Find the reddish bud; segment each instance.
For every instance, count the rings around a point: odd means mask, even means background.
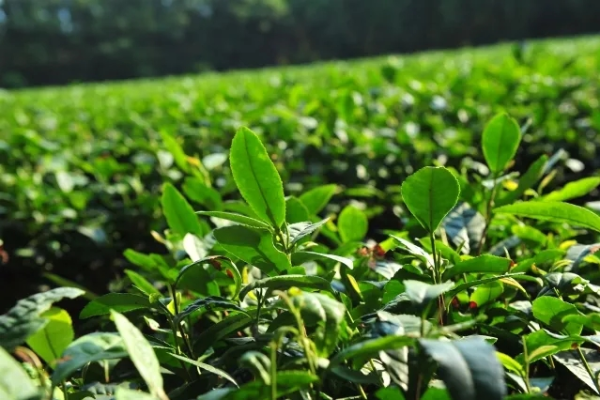
[[[579,347],[580,346],[576,343],[573,343],[571,346],[572,349],[578,349]]]
[[[452,300],[451,305],[452,303],[452,305],[455,309],[459,308],[460,304],[457,298],[458,297],[454,297]]]
[[[378,258],[382,258],[385,257],[386,253],[386,251],[378,244],[374,246],[372,250],[374,256]]]
[[[516,263],[512,260],[510,260],[510,263],[509,268],[511,269],[513,268],[518,264]]]
[[[476,302],[472,301],[470,301],[469,304],[469,309],[473,310],[477,309],[478,306]]]
[[[214,259],[210,259],[209,262],[214,268],[220,271],[222,270],[221,262],[217,261],[219,260]]]
[[[229,270],[226,270],[226,273],[229,278],[234,279],[233,273]]]
[[[358,250],[358,255],[361,257],[365,257],[369,256],[369,249],[366,247],[362,247],[362,248]]]

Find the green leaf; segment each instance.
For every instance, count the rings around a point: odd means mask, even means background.
[[[406,280],[402,282],[404,284],[406,292],[405,292],[408,297],[414,304],[423,306],[428,304],[433,300],[438,298],[442,294],[450,290],[454,285],[454,283],[450,281],[440,284],[433,285],[423,282],[412,280]]]
[[[460,247],[463,254],[469,254],[472,249],[476,249],[480,242],[485,228],[485,220],[482,215],[466,203],[463,203],[455,207],[444,219],[443,226],[446,233],[456,247]]]
[[[249,264],[255,266],[266,273],[286,270],[291,268],[291,264],[289,258],[275,247],[273,235],[269,231],[257,229],[241,225],[220,228],[216,229],[213,233],[217,241],[227,252]]]
[[[200,179],[193,177],[187,177],[184,182],[182,188],[187,197],[193,201],[196,202],[209,210],[216,211],[221,211],[223,208],[223,202],[218,191],[204,184]]]
[[[37,400],[42,398],[42,394],[19,363],[6,351],[0,347],[0,398],[4,400]]]
[[[345,306],[341,303],[323,294],[302,292],[303,293],[291,297],[293,304],[301,311],[303,318],[314,318],[320,322],[320,326],[316,331],[314,341],[317,347],[318,354],[323,357],[326,357],[334,351],[339,339],[338,333],[340,330],[340,325],[344,317],[346,310]]]
[[[146,383],[151,393],[163,400],[168,398],[163,388],[163,379],[161,373],[161,368],[153,348],[147,341],[142,333],[123,315],[115,311],[111,311],[111,315],[122,338],[126,349],[134,365]]]
[[[301,201],[297,197],[291,196],[286,199],[286,222],[289,224],[308,221],[310,220],[310,215],[307,209]]]
[[[570,182],[560,189],[552,192],[546,195],[541,198],[542,201],[560,202],[584,196],[588,194],[600,185],[600,177],[591,177],[585,178],[576,181]]]
[[[213,345],[223,338],[248,326],[255,320],[248,315],[240,313],[241,314],[230,315],[214,325],[211,326],[203,331],[197,338],[194,349],[195,355],[202,355]]]
[[[362,241],[367,233],[368,229],[368,220],[366,215],[360,210],[353,206],[350,205],[345,207],[339,215],[338,224],[338,230],[341,238],[344,243],[355,241]]]
[[[331,198],[337,190],[337,186],[334,184],[329,184],[327,185],[319,186],[312,189],[306,192],[300,196],[300,199],[307,209],[311,215],[317,215],[329,202]]]
[[[121,359],[127,356],[123,341],[121,337],[115,333],[97,332],[80,337],[69,345],[62,355],[62,359],[57,365],[52,375],[52,381],[55,386],[68,378],[75,372],[87,364],[95,361]]]
[[[299,251],[292,254],[293,265],[298,265],[321,258],[328,259],[338,262],[350,269],[354,268],[353,267],[353,261],[349,258],[338,256],[333,254],[313,252],[311,251]]]
[[[543,175],[549,158],[545,155],[543,155],[532,164],[519,180],[517,188],[496,200],[495,203],[496,207],[512,203],[518,199],[540,179]]]
[[[468,337],[464,339],[445,342],[436,340],[423,339],[419,341],[424,350],[438,363],[438,374],[445,384],[453,400],[502,400],[506,394],[506,385],[504,381],[504,370],[496,355],[494,347],[481,338]]]
[[[150,394],[135,390],[128,389],[124,387],[118,386],[115,392],[115,400],[157,400],[157,397]]]
[[[598,395],[597,385],[591,377],[582,361],[578,352],[576,351],[566,351],[553,355],[553,359],[565,367],[574,375]],[[597,350],[595,350],[584,348],[580,348],[595,378],[600,371],[600,356]]]
[[[305,222],[301,222],[289,225],[288,230],[290,234],[291,244],[296,244],[304,238],[312,234],[316,231],[322,226],[330,220],[328,218],[323,220],[315,223]]]
[[[201,237],[206,233],[194,211],[190,205],[180,192],[170,183],[166,183],[163,188],[163,192],[161,202],[164,215],[172,232],[178,234],[182,237],[187,233],[191,233]]]
[[[404,181],[401,188],[402,196],[407,207],[412,214],[424,228],[431,232],[435,231],[446,215],[453,209],[457,202],[460,192],[460,187],[457,180],[451,172],[445,168],[441,167],[425,167],[413,174]]]
[[[196,366],[198,370],[202,369],[219,376],[227,380],[232,383],[236,386],[239,387],[239,386],[233,377],[226,372],[209,364],[198,361],[192,360],[186,357],[181,356],[171,353],[168,354],[175,358],[183,361],[189,364]]]
[[[30,336],[27,341],[28,346],[42,358],[48,365],[53,365],[56,360],[60,358],[65,349],[70,345],[74,338],[74,331],[72,325],[72,321],[67,311],[54,307],[39,315],[43,318],[49,319],[43,329]]]
[[[175,322],[178,323],[196,311],[206,309],[214,310],[212,309],[232,310],[241,312],[246,313],[244,309],[239,306],[226,298],[218,297],[211,296],[211,297],[202,298],[196,300],[190,304],[175,317]]]
[[[262,382],[267,385],[271,385],[271,378],[270,374],[271,366],[271,362],[269,358],[263,354],[257,351],[250,351],[245,353],[240,357],[239,361],[240,365],[247,368],[251,370],[254,377]]]
[[[5,314],[0,317],[0,345],[9,351],[22,344],[32,335],[44,327],[48,320],[39,315],[51,308],[53,302],[57,302],[65,298],[73,299],[84,294],[84,291],[76,288],[56,288],[43,293],[39,293],[18,301],[16,305]]]
[[[493,210],[496,213],[506,213],[523,217],[562,223],[568,223],[572,225],[584,227],[600,232],[600,216],[589,210],[572,204],[560,202],[552,202],[531,201],[517,203],[500,207]]]
[[[256,219],[239,214],[227,212],[217,211],[200,211],[196,214],[222,219],[234,222],[240,224],[257,228],[266,229],[270,228],[270,226],[264,222]]]
[[[237,186],[243,197],[260,219],[270,223],[274,229],[279,229],[285,221],[285,201],[282,181],[275,166],[269,157],[269,155],[257,135],[247,128],[241,128],[236,134],[232,142],[230,153],[230,164],[233,176]]]
[[[243,288],[239,295],[241,301],[251,291],[260,288],[267,288],[270,290],[284,290],[292,287],[307,288],[311,288],[320,290],[331,291],[331,284],[326,280],[318,276],[296,275],[281,275],[254,281]]]
[[[482,137],[482,148],[485,159],[492,172],[496,174],[504,171],[508,164],[514,157],[518,148],[521,138],[521,133],[517,122],[506,114],[499,114],[490,121],[485,128]]]
[[[225,272],[229,271],[236,287],[231,298],[236,298],[241,289],[242,281],[241,275],[235,263],[227,257],[223,256],[210,256],[196,261],[183,267],[179,272],[174,285],[177,288],[185,274],[197,268],[203,268],[203,264],[209,264],[218,270],[221,270],[225,262]]]
[[[182,244],[183,248],[191,260],[194,262],[204,258],[208,255],[209,246],[206,245],[204,241],[203,241],[194,234],[188,233],[183,237]]]
[[[532,311],[535,318],[557,332],[572,335],[577,335],[581,334],[582,326],[580,323],[570,322],[564,322],[563,318],[568,315],[576,315],[580,314],[575,305],[565,302],[558,298],[547,296],[543,296],[537,298],[532,304]]]
[[[499,274],[503,274],[508,272],[510,268],[511,260],[504,258],[486,254],[464,261],[463,261],[450,268],[446,269],[443,275],[446,280],[458,275],[466,273],[478,273]]]
[[[469,300],[477,305],[477,307],[480,307],[494,301],[496,299],[504,292],[504,287],[501,282],[495,281],[487,283],[477,286],[475,290],[471,295]]]
[[[87,304],[80,313],[79,318],[83,319],[110,314],[111,310],[122,312],[126,312],[141,309],[153,307],[147,296],[143,296],[126,293],[109,293],[94,300]]]
[[[386,350],[396,350],[411,345],[415,339],[407,336],[399,336],[391,335],[389,336],[381,337],[376,339],[364,340],[345,348],[334,356],[330,362],[329,368],[333,368],[350,359],[357,357],[362,357],[366,355],[376,354],[381,351]]]
[[[169,152],[173,155],[175,162],[180,169],[184,172],[190,172],[190,165],[187,161],[187,157],[182,148],[175,138],[161,129],[160,134],[165,146]]]
[[[126,269],[125,272],[128,277],[131,281],[133,285],[134,285],[147,295],[156,294],[160,294],[159,290],[154,287],[151,283],[142,276],[136,272],[132,270]]]
[[[497,357],[502,364],[507,370],[518,374],[519,376],[524,377],[525,373],[523,366],[513,358],[503,353],[495,352]]]

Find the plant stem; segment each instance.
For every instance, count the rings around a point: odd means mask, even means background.
[[[493,180],[493,187],[488,200],[486,208],[485,224],[483,232],[480,240],[478,246],[477,255],[480,255],[482,251],[490,224],[492,219],[492,210],[494,203],[495,198],[497,189],[497,183],[498,173],[494,173]]]
[[[525,382],[527,393],[531,393],[530,381],[529,377],[530,373],[529,374],[530,367],[529,362],[528,351],[526,342],[523,338],[523,353],[525,364]]]
[[[582,351],[580,347],[578,345],[577,350],[578,352],[582,362],[595,387],[598,392],[600,392],[600,385],[598,384],[598,380],[597,380]]]

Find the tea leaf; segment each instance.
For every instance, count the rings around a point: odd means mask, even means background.
[[[219,211],[200,211],[196,214],[222,219],[234,222],[240,224],[257,228],[266,229],[270,228],[270,226],[264,222],[256,219],[239,214]]]
[[[257,267],[267,274],[273,272],[286,270],[291,268],[291,264],[289,258],[282,252],[275,247],[273,235],[268,231],[249,227],[241,225],[218,228],[213,233],[218,242],[227,252],[249,264]]]
[[[297,198],[293,196],[289,196],[286,201],[286,223],[291,224],[310,220],[310,215],[307,209],[301,201]]]
[[[462,203],[454,208],[445,218],[443,223],[443,227],[455,246],[460,247],[463,254],[469,254],[472,249],[476,248],[481,240],[485,226],[485,219],[480,213],[473,209],[467,203]]]
[[[361,241],[367,233],[368,227],[368,220],[366,215],[360,210],[352,206],[346,206],[339,215],[338,224],[338,228],[341,239],[345,243],[353,241]]]
[[[272,228],[279,229],[285,221],[285,202],[282,182],[276,169],[260,139],[249,128],[241,128],[236,134],[232,142],[230,153],[230,161],[232,173],[237,186],[243,197],[260,219],[271,224]]]
[[[148,280],[136,272],[135,271],[127,269],[124,271],[131,281],[133,285],[134,285],[147,295],[156,294],[160,294],[159,290],[154,287]]]
[[[485,160],[493,173],[498,173],[504,171],[509,163],[515,155],[521,139],[521,134],[520,129],[516,121],[505,114],[499,114],[490,121],[485,128],[482,137],[482,148]]]
[[[169,400],[163,389],[163,380],[160,369],[161,369],[159,362],[153,349],[144,336],[125,316],[115,311],[111,311],[111,315],[120,334],[123,340],[124,345],[134,365],[146,383],[152,394],[158,397],[162,400]]]
[[[318,276],[296,275],[283,275],[281,276],[276,276],[260,280],[256,280],[245,286],[239,294],[240,300],[243,300],[250,291],[260,288],[266,288],[270,290],[284,290],[293,287],[310,288],[328,291],[331,291],[331,284],[326,280]]]
[[[75,334],[72,325],[72,321],[67,311],[54,307],[39,315],[43,318],[48,319],[48,323],[41,330],[30,336],[27,340],[28,346],[38,354],[44,361],[50,365],[54,365],[55,361],[60,358],[63,352],[72,342]]]
[[[239,386],[233,377],[226,372],[209,364],[198,361],[192,360],[186,357],[181,356],[171,353],[168,354],[175,358],[183,361],[189,364],[196,366],[199,370],[202,369],[219,376],[227,380],[232,383],[237,387]]]
[[[440,284],[433,285],[418,281],[410,280],[406,280],[402,282],[405,286],[407,296],[414,304],[423,306],[428,304],[431,301],[437,298],[442,294],[450,290],[454,285],[454,283],[450,281]]]
[[[241,307],[225,298],[212,296],[214,297],[208,297],[195,300],[194,302],[188,305],[185,309],[175,316],[175,322],[178,323],[196,311],[205,309],[214,310],[212,309],[232,310],[241,312],[245,313],[246,311]]]
[[[330,185],[325,185],[316,187],[304,193],[300,197],[300,199],[311,215],[317,215],[329,202],[337,190],[337,185],[333,184],[328,184]]]
[[[6,350],[11,351],[17,346],[22,344],[32,335],[41,329],[47,324],[48,320],[39,315],[51,308],[53,303],[57,302],[65,298],[73,299],[84,294],[84,291],[76,288],[56,288],[43,293],[39,293],[18,301],[16,305],[5,314],[0,317],[0,346],[4,347]]]
[[[585,178],[572,182],[567,183],[563,188],[554,191],[542,197],[541,200],[551,202],[560,202],[584,196],[594,190],[600,183],[600,177],[592,177],[588,178]]]
[[[491,255],[485,254],[459,263],[452,267],[447,269],[444,273],[444,279],[449,279],[457,275],[468,273],[478,273],[499,274],[503,274],[509,271],[511,262],[511,260]]]
[[[568,315],[580,315],[576,307],[572,304],[567,303],[560,299],[548,296],[542,296],[533,301],[532,308],[533,316],[539,321],[559,333],[565,333],[571,335],[577,335],[581,334],[582,328],[582,324],[571,322],[564,322],[563,318]]]
[[[411,213],[419,222],[426,229],[431,232],[435,231],[443,219],[455,206],[459,196],[460,191],[460,187],[457,180],[451,172],[442,167],[426,167],[421,169],[406,179],[403,183],[401,188],[402,196],[407,207]]]
[[[110,293],[94,300],[87,304],[81,312],[78,318],[85,319],[97,316],[108,315],[113,310],[121,312],[126,312],[141,309],[153,307],[147,296],[143,296],[125,293]]]
[[[221,339],[239,330],[243,329],[252,323],[255,320],[248,315],[240,313],[240,314],[231,315],[206,329],[197,337],[196,344],[194,348],[195,354],[202,354]]]
[[[187,177],[184,182],[182,188],[186,196],[193,201],[196,202],[209,210],[220,211],[223,209],[223,202],[219,193],[219,192],[203,183],[199,178],[191,177]]]
[[[191,206],[183,196],[173,185],[166,183],[163,187],[163,193],[161,202],[164,214],[169,226],[173,233],[180,234],[182,238],[186,233],[191,233],[199,236],[203,236],[205,232],[198,218],[195,214]]]
[[[63,353],[61,359],[58,363],[51,377],[53,384],[57,385],[71,376],[70,375],[87,364],[95,361],[121,359],[127,356],[122,338],[117,333],[96,332],[81,337],[71,343]]]
[[[448,342],[426,339],[418,340],[422,347],[439,365],[438,374],[443,381],[454,400],[476,400],[480,399],[501,400],[506,396],[506,385],[504,381],[504,370],[496,355],[494,347],[482,339],[473,337]]]
[[[533,163],[519,180],[518,187],[514,190],[501,197],[494,202],[497,207],[504,205],[513,203],[514,201],[518,199],[540,179],[543,175],[549,158],[545,155],[543,155]]]
[[[500,207],[493,210],[496,213],[506,213],[524,217],[563,223],[568,223],[576,226],[580,226],[600,232],[600,216],[589,210],[572,204],[560,202],[550,202],[531,201],[517,203]]]
[[[340,263],[345,266],[349,269],[353,269],[353,263],[352,259],[335,255],[335,254],[324,253],[320,253],[309,251],[298,251],[292,254],[292,260],[294,265],[299,265],[306,262],[315,260],[320,258],[332,260]]]

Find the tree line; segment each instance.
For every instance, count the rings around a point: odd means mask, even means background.
[[[311,62],[316,60],[349,58],[490,43],[507,40],[590,33],[600,31],[600,2],[594,0],[270,0],[0,0],[0,87],[19,87],[134,78],[186,73]]]

